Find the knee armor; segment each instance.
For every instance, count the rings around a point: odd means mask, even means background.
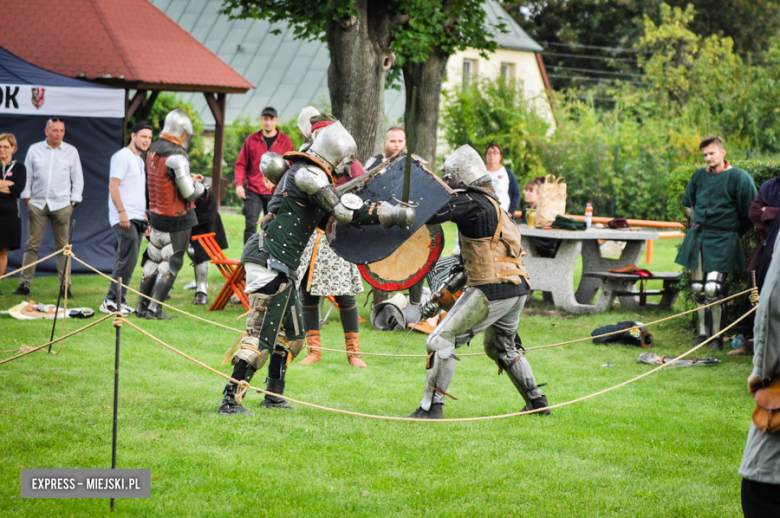
[[[458,336],[466,334],[472,329],[487,318],[489,311],[489,303],[486,296],[478,288],[470,288],[465,291],[427,340],[426,345],[428,352],[434,352],[461,345],[456,343]]]
[[[713,302],[719,299],[725,298],[728,294],[728,286],[726,282],[726,274],[718,272],[710,272],[706,274],[706,278],[704,286],[704,291],[705,297]]]

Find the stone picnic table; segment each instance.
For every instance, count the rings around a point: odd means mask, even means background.
[[[574,274],[577,258],[582,255],[582,272],[606,272],[610,269],[619,268],[632,264],[637,264],[643,251],[647,240],[656,240],[659,236],[657,232],[643,230],[637,231],[592,228],[584,231],[573,231],[531,228],[519,224],[522,240],[522,245],[525,252],[524,263],[530,278],[532,290],[544,292],[546,301],[550,298],[555,306],[573,314],[587,314],[606,311],[616,296],[612,293],[603,293],[594,305],[591,302],[599,289],[604,287],[603,281],[595,277],[582,276],[579,286],[574,291]],[[558,239],[562,242],[554,258],[541,257],[538,255],[532,238]],[[618,259],[602,257],[598,240],[611,240],[627,243]]]

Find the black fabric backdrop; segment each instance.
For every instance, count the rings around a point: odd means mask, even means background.
[[[73,252],[81,259],[103,272],[110,273],[113,268],[116,244],[116,236],[108,221],[108,188],[110,157],[122,147],[123,119],[116,118],[65,117],[66,132],[64,141],[76,147],[80,156],[84,177],[83,200],[74,211],[72,219],[76,221],[73,239]],[[11,132],[17,137],[18,149],[14,156],[15,160],[24,162],[29,145],[45,140],[44,129],[49,116],[17,115],[4,114],[0,119],[0,133]],[[23,240],[21,249],[9,253],[8,272],[21,267],[24,248],[26,241],[27,215],[24,203],[22,205]],[[55,251],[51,228],[49,225],[39,252],[39,258]],[[37,265],[36,275],[47,275],[56,274],[56,257]],[[71,267],[74,273],[86,273],[91,271],[74,260]]]

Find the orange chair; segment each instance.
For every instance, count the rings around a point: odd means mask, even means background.
[[[209,233],[192,236],[191,240],[199,242],[211,260],[212,264],[216,265],[218,269],[226,281],[224,286],[210,307],[209,311],[223,310],[229,301],[233,293],[237,295],[244,307],[249,311],[249,302],[245,292],[245,283],[244,281],[245,271],[243,266],[239,260],[228,259],[221,248],[214,239],[215,233]]]

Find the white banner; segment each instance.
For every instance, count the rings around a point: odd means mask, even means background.
[[[51,87],[45,86],[5,84],[0,84],[0,117],[4,114],[20,114],[27,115],[93,117],[108,118],[124,118],[125,98],[125,90],[112,88]]]

